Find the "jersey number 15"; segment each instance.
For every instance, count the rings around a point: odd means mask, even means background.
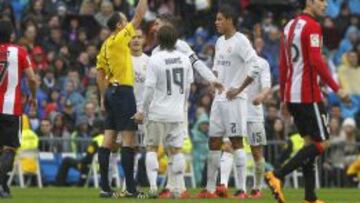
[[[180,94],[184,94],[184,69],[182,68],[174,68],[171,70],[166,70],[167,89],[167,95],[172,95],[172,84],[179,86],[179,92]]]

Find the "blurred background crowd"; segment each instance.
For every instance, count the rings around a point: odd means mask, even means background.
[[[111,33],[105,24],[113,12],[121,11],[130,18],[133,14],[137,0],[0,0],[0,12],[2,16],[7,16],[16,26],[15,42],[27,48],[37,75],[38,95],[38,106],[37,110],[26,107],[26,99],[29,91],[26,84],[23,85],[23,99],[29,128],[40,140],[39,151],[64,152],[83,152],[86,148],[79,140],[87,140],[102,132],[103,128],[102,120],[103,116],[99,109],[98,91],[96,84],[96,56],[102,43]],[[279,165],[292,153],[290,136],[296,134],[291,118],[288,114],[281,114],[278,93],[278,74],[281,27],[300,11],[296,9],[296,0],[273,0],[269,1],[253,0],[149,0],[149,8],[142,27],[146,34],[145,52],[150,53],[155,44],[152,26],[157,15],[167,13],[176,15],[181,23],[179,29],[181,35],[191,46],[201,59],[211,68],[214,55],[214,45],[218,36],[214,28],[214,21],[217,10],[222,3],[231,4],[239,11],[238,30],[252,36],[254,47],[259,55],[267,59],[270,65],[273,83],[273,93],[265,102],[265,121],[267,137],[270,143],[266,151],[266,157],[269,167]],[[360,135],[357,128],[360,124],[360,68],[359,64],[360,54],[360,0],[328,0],[327,17],[320,20],[324,32],[323,49],[323,56],[335,78],[353,96],[351,105],[342,104],[328,88],[323,88],[330,117],[329,125],[333,147],[320,163],[326,173],[342,177],[337,180],[325,178],[322,182],[327,186],[344,186],[349,184],[345,177],[348,166],[356,160],[359,153]],[[189,152],[193,155],[196,179],[200,182],[204,163],[207,157],[207,146],[209,114],[213,96],[205,82],[198,75],[196,81],[192,86],[189,102],[189,136],[193,150]]]

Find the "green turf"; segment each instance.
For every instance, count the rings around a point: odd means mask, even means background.
[[[125,199],[112,200],[108,199],[98,199],[98,192],[96,189],[74,188],[58,188],[50,187],[45,189],[29,188],[25,189],[13,188],[13,198],[8,200],[0,199],[0,202],[29,203],[91,203],[110,202],[133,203],[137,203],[144,202],[148,203],[173,202],[196,203],[223,203],[221,202],[238,203],[246,202],[253,203],[275,203],[267,190],[264,191],[265,197],[260,200],[238,200],[224,199],[206,200],[200,199],[178,200],[147,200]],[[327,203],[360,203],[360,189],[323,189],[318,192],[320,198]],[[303,190],[286,189],[285,192],[287,203],[302,203],[303,195]],[[192,190],[192,194],[196,194],[199,190]]]

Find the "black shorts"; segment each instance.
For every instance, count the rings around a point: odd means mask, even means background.
[[[329,134],[328,125],[329,118],[324,105],[321,101],[320,103],[311,103],[307,104],[295,103],[288,103],[287,106],[289,111],[293,117],[296,126],[301,136],[310,136],[315,141],[320,142],[329,138]]]
[[[136,113],[136,102],[133,87],[128,86],[116,85],[111,85],[107,88],[104,103],[106,111],[105,125],[105,129],[109,130],[122,131],[128,130],[131,131],[137,131],[137,125],[131,117]]]
[[[22,128],[21,116],[17,116],[4,114],[0,114],[0,146],[6,146],[16,148],[20,147],[21,132]]]

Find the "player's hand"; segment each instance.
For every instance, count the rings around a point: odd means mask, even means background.
[[[144,120],[145,116],[144,113],[140,112],[138,112],[133,116],[132,115],[131,119],[134,119],[135,122],[139,124],[142,124]]]
[[[218,94],[222,94],[223,90],[224,92],[224,88],[223,84],[218,81],[215,81],[211,82],[212,89],[213,88],[215,89],[218,90]]]
[[[350,96],[348,92],[342,89],[340,89],[337,93],[338,96],[342,101],[343,102],[346,104],[350,104],[351,102]]]
[[[252,100],[253,105],[261,105],[259,104],[263,103],[264,99],[262,95],[257,95],[253,100],[253,102]]]
[[[285,103],[281,103],[280,106],[280,112],[282,116],[286,117],[287,114],[288,116],[288,109],[286,104]]]
[[[30,96],[28,102],[31,108],[32,108],[36,109],[37,107],[37,98],[35,97]]]
[[[226,92],[226,97],[228,100],[232,100],[236,98],[235,97],[240,93],[240,90],[237,88],[229,88],[231,89]]]

